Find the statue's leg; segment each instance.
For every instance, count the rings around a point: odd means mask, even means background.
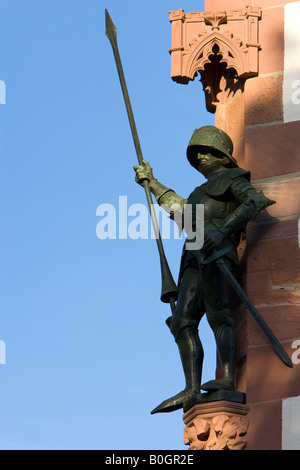
[[[208,391],[219,390],[228,390],[232,391],[235,390],[234,382],[235,364],[236,351],[235,342],[235,336],[231,325],[224,321],[225,322],[220,322],[218,326],[214,330],[218,352],[221,364],[222,372],[222,377],[218,379],[207,382],[201,386],[202,390]]]
[[[200,319],[204,313],[201,291],[200,287],[201,279],[198,271],[193,269],[188,268],[184,271],[182,282],[180,286],[176,309],[174,315],[166,321],[174,337],[178,347],[185,377],[186,385],[185,389],[181,392],[165,401],[151,412],[153,414],[159,412],[169,412],[183,407],[183,401],[200,392],[202,370],[203,358],[203,350],[198,331],[198,326]]]
[[[234,390],[234,378],[236,355],[236,343],[235,334],[233,328],[233,321],[230,315],[230,311],[228,307],[228,283],[217,266],[212,264],[205,270],[204,290],[205,294],[205,307],[208,321],[214,333],[219,357],[221,363],[222,373],[222,377],[216,380],[212,380],[202,385],[201,388],[206,391],[217,390]],[[230,267],[230,260],[228,264]]]

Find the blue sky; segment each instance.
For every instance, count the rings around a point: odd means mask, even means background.
[[[0,449],[184,449],[182,411],[153,416],[149,412],[162,401],[183,389],[184,380],[177,348],[164,320],[171,314],[169,306],[160,302],[160,270],[155,240],[101,240],[96,236],[97,206],[107,203],[118,206],[119,196],[127,196],[128,205],[146,202],[144,192],[134,181],[133,167],[137,161],[111,47],[105,35],[104,9],[108,9],[118,30],[118,42],[144,157],[150,162],[158,179],[186,198],[203,180],[187,162],[185,154],[187,144],[195,128],[213,123],[214,117],[206,111],[202,86],[198,79],[186,86],[174,83],[170,77],[170,49],[171,27],[168,17],[169,10],[204,11],[204,1],[166,1],[139,2],[133,0],[0,0],[0,47],[1,79],[6,83],[6,104],[0,106],[1,151],[0,166],[0,207],[1,219],[0,242],[0,294],[1,298],[0,339],[6,343],[6,365],[0,365]],[[211,333],[204,320],[200,328],[206,354],[202,380],[213,378],[215,369],[215,350]],[[165,240],[165,249],[173,275],[177,279],[183,240]]]

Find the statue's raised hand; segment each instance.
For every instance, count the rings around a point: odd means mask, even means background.
[[[148,180],[149,182],[154,179],[152,169],[147,161],[143,160],[141,165],[136,165],[133,167],[136,173],[135,178],[136,182],[141,185],[142,185],[143,181]]]

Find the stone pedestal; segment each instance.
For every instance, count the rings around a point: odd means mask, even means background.
[[[249,424],[248,415],[250,407],[242,403],[223,400],[218,401],[199,403],[194,405],[187,411],[183,414],[183,419],[186,426],[184,430],[184,443],[189,446],[188,450],[242,450],[246,448],[247,444],[247,433]]]

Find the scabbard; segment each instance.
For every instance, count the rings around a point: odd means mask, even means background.
[[[217,267],[219,267],[223,274],[229,282],[234,290],[240,298],[247,308],[249,312],[260,327],[274,348],[278,355],[281,360],[289,367],[293,367],[292,361],[284,349],[267,324],[257,310],[245,293],[244,291],[227,266],[225,262],[222,258],[216,260]]]

